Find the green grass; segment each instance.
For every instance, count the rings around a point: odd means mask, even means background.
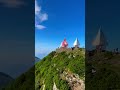
[[[85,53],[84,49],[80,49],[78,50],[72,51],[68,53],[66,52],[57,53],[54,51],[52,52],[47,56],[35,64],[35,69],[34,67],[30,69],[30,70],[23,74],[19,77],[10,85],[3,90],[34,90],[35,87],[35,90],[42,90],[43,86],[44,83],[45,85],[45,90],[52,90],[54,82],[56,83],[57,88],[59,88],[59,90],[71,90],[69,86],[67,81],[63,80],[60,76],[61,75],[63,71],[68,70],[73,73],[78,74],[81,79],[84,79],[85,73],[85,57],[84,53]]]
[[[90,60],[86,60],[86,80],[85,85],[86,83],[86,88],[88,88],[88,90],[120,90],[120,57],[119,55],[115,55],[110,52],[101,52],[103,53],[98,53],[93,56],[89,58],[88,59]],[[96,69],[96,73],[92,74],[91,71],[91,70],[93,66]]]
[[[36,85],[36,90],[40,90],[40,88],[38,87],[42,87],[43,84],[45,84],[46,90],[52,90],[53,86],[54,81],[55,82],[58,89],[59,87],[59,90],[70,90],[70,88],[67,82],[66,81],[61,79],[60,75],[64,70],[68,69],[72,72],[78,74],[82,79],[84,78],[85,70],[85,62],[84,51],[82,50],[76,50],[78,51],[73,51],[69,53],[63,52],[59,53],[53,52],[51,53],[46,57],[42,60],[36,64],[36,83],[40,82],[39,83],[39,85],[40,86]]]

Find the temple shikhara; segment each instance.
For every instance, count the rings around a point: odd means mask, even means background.
[[[65,38],[63,42],[62,41],[60,47],[65,47],[65,49],[68,45],[67,41],[66,40]]]
[[[105,50],[108,44],[108,43],[103,32],[102,33],[101,27],[98,32],[96,37],[93,42],[92,45],[95,46],[97,51],[100,51]]]
[[[80,43],[79,42],[78,38],[76,38],[76,39],[73,45],[75,46],[73,47],[79,48]]]
[[[56,49],[56,52],[69,51],[71,51],[79,48],[80,44],[78,39],[77,37],[73,44],[73,47],[69,48],[68,45],[68,43],[66,39],[65,39],[61,42],[60,47]]]

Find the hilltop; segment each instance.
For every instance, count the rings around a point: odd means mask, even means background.
[[[85,69],[85,54],[84,49],[77,49],[79,50],[74,50],[70,52],[64,52],[58,53],[54,51],[52,52],[47,56],[40,61],[41,62],[36,63],[35,70],[36,68],[35,73],[36,78],[35,82],[36,86],[35,85],[36,89],[37,90],[42,90],[45,86],[45,90],[53,90],[53,86],[55,82],[56,89],[57,88],[60,90],[83,90],[84,88]]]
[[[69,52],[64,52],[58,53],[54,51],[49,54],[49,55],[45,57],[34,65],[36,66],[30,69],[30,70],[23,74],[14,81],[14,83],[5,89],[3,90],[33,90],[35,87],[35,90],[69,90],[84,90],[85,72],[85,50],[83,49],[77,49],[79,50],[74,50],[68,53]],[[35,69],[35,74],[34,72]],[[35,83],[34,81],[35,78]]]

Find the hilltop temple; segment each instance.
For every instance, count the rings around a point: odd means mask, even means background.
[[[74,45],[75,48],[79,48],[80,43],[79,42],[78,38],[76,38],[76,39],[73,45]]]
[[[78,49],[80,44],[78,39],[77,37],[73,44],[74,47],[70,48],[68,48],[68,43],[65,38],[62,42],[61,41],[60,47],[56,49],[56,53],[57,52],[69,51],[67,52],[74,50],[74,49]]]
[[[60,47],[65,48],[67,48],[68,44],[65,38],[63,42],[62,41]]]
[[[108,43],[103,32],[102,33],[101,27],[98,31],[97,35],[92,44],[94,46],[95,46],[97,51],[101,51],[106,50],[106,45],[107,47]]]

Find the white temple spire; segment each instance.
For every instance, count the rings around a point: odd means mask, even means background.
[[[73,45],[75,46],[73,47],[79,47],[80,44],[78,38],[75,39],[77,40],[75,40]]]
[[[96,37],[93,42],[92,45],[102,49],[105,49],[108,44],[103,32],[102,33],[101,27],[98,32]]]

